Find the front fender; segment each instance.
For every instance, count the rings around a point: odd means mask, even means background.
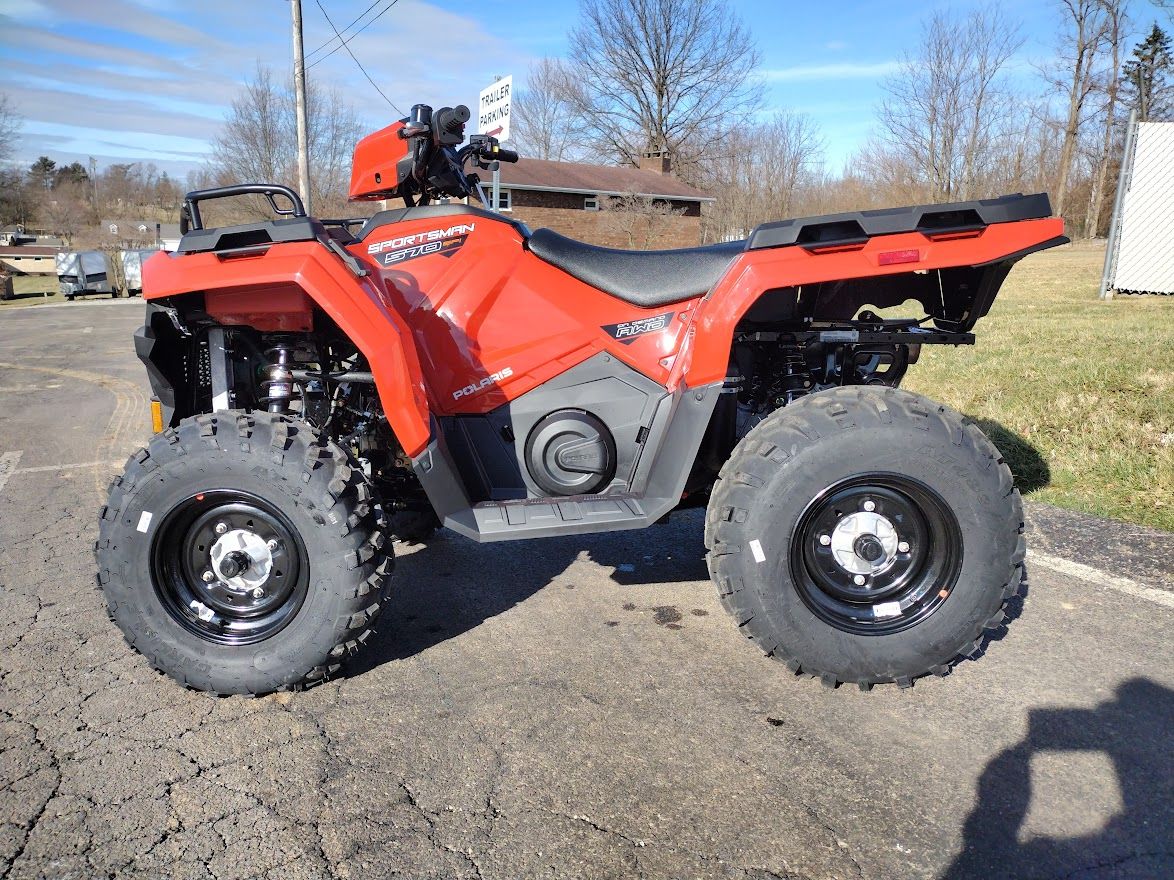
[[[149,302],[201,291],[218,291],[217,320],[226,325],[254,326],[261,330],[286,329],[277,315],[274,327],[258,326],[255,315],[268,311],[265,306],[282,293],[301,291],[336,323],[368,360],[388,423],[408,457],[422,453],[430,439],[430,420],[423,376],[410,328],[368,277],[358,277],[336,256],[316,241],[275,244],[258,254],[226,258],[213,253],[157,254],[143,265],[144,298]]]

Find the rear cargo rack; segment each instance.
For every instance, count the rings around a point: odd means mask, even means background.
[[[919,232],[932,239],[961,234],[978,232],[990,225],[1051,217],[1051,208],[1047,193],[1029,195],[1015,194],[998,198],[945,204],[915,206],[827,215],[771,222],[756,226],[749,239],[747,250],[798,245],[809,251],[817,251],[836,246],[862,245],[874,236],[912,232]]]

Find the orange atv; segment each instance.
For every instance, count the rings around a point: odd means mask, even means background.
[[[1066,241],[1044,194],[786,220],[757,226],[746,240],[672,251],[632,252],[595,247],[459,202],[482,190],[470,167],[518,159],[489,136],[475,136],[462,148],[468,109],[415,106],[411,116],[361,141],[355,152],[352,199],[403,198],[407,205],[358,222],[308,218],[296,193],[278,185],[250,184],[187,194],[180,248],[144,264],[146,320],[134,340],[158,400],[158,432],[115,479],[101,515],[97,576],[112,615],[132,645],[185,685],[222,693],[267,692],[324,678],[365,641],[389,591],[393,537],[422,541],[440,524],[478,542],[646,528],[680,507],[704,505],[709,568],[725,607],[745,634],[789,669],[836,682],[908,684],[974,651],[1019,587],[1025,550],[1021,501],[999,452],[970,420],[898,386],[924,345],[968,345],[1013,264],[1025,255]],[[222,228],[203,227],[201,203],[248,193],[264,194],[282,218]],[[879,309],[918,304],[908,317],[881,317]]]

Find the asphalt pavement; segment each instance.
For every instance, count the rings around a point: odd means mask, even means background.
[[[307,691],[255,699],[214,697],[182,689],[126,646],[94,589],[92,549],[104,486],[148,433],[146,378],[130,344],[142,303],[119,300],[4,311],[0,316],[0,879],[124,877],[301,878],[788,878],[1152,878],[1174,875],[1174,682],[1172,536],[1029,504],[1032,527],[1026,598],[983,656],[909,689],[829,690],[762,656],[721,611],[704,566],[700,512],[683,513],[648,531],[481,546],[444,531],[425,547],[398,547],[397,590],[367,651],[339,678]]]

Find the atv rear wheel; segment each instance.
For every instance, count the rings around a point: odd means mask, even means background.
[[[157,667],[190,687],[220,693],[264,693],[322,679],[338,669],[343,658],[363,643],[386,598],[392,561],[390,545],[376,526],[369,487],[361,471],[350,466],[346,453],[304,423],[271,413],[219,413],[189,418],[157,435],[127,462],[123,475],[114,479],[101,518],[96,552],[99,582],[111,615],[128,641]]]
[[[945,407],[903,390],[856,386],[816,393],[772,414],[747,435],[730,456],[712,493],[705,523],[709,568],[726,608],[749,638],[793,671],[820,677],[826,685],[856,681],[863,689],[885,681],[907,686],[926,673],[945,674],[958,656],[977,652],[983,632],[1004,622],[1003,604],[1019,590],[1025,549],[1021,500],[999,452],[974,424]]]

